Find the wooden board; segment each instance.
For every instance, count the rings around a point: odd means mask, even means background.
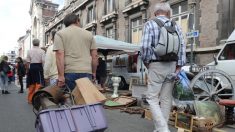
[[[113,100],[116,102],[123,105],[133,104],[131,103],[136,102],[136,98],[124,96],[121,96]]]
[[[190,132],[192,132],[193,126],[193,116],[189,114],[182,113],[178,113],[176,114],[175,123],[175,127],[182,131],[182,130]]]
[[[75,103],[78,105],[88,104],[92,104],[100,102],[102,102],[107,99],[106,98],[97,88],[88,78],[81,78],[83,79],[79,79],[75,81],[77,86],[76,87],[73,91],[72,93],[74,97]]]
[[[144,114],[144,118],[149,120],[153,120],[151,111],[149,109],[145,109],[144,111],[145,113]]]

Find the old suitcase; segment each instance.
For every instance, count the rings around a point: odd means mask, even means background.
[[[44,110],[39,113],[36,123],[36,128],[37,132],[92,132],[97,131],[101,132],[105,130],[107,128],[107,124],[106,119],[104,114],[104,110],[101,104],[96,104],[87,105],[79,106],[75,106],[68,108],[61,108]]]

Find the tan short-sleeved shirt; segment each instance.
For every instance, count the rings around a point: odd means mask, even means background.
[[[92,73],[91,56],[90,52],[92,49],[96,49],[96,46],[95,41],[93,36],[90,32],[83,29],[79,27],[72,25],[56,33],[54,41],[54,45],[53,49],[54,51],[59,50],[63,50],[65,55],[65,73]]]
[[[38,47],[34,46],[31,50],[28,51],[27,56],[27,62],[32,63],[44,63],[45,61],[45,51],[44,51]]]

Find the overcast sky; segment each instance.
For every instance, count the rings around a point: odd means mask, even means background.
[[[30,14],[29,16],[30,1],[32,0],[0,0],[0,54],[9,52],[10,50],[14,50],[14,47],[16,47],[18,38],[24,35],[25,35],[27,29],[30,29],[31,25]],[[63,0],[55,0],[53,1],[59,4],[63,4]]]

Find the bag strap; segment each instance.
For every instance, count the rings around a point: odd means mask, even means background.
[[[155,21],[160,28],[162,28],[166,22],[168,22],[167,20],[165,23],[159,19],[158,18],[154,18],[153,21]]]
[[[157,22],[155,23],[157,24],[159,28],[158,32],[159,31],[158,37],[158,41],[159,41],[161,32],[161,30],[160,30],[164,25],[163,21],[159,20],[161,19],[155,18],[151,20],[155,21],[153,22]],[[155,48],[154,40],[152,40],[152,42],[151,46]],[[157,41],[157,43],[158,43],[158,42]]]

